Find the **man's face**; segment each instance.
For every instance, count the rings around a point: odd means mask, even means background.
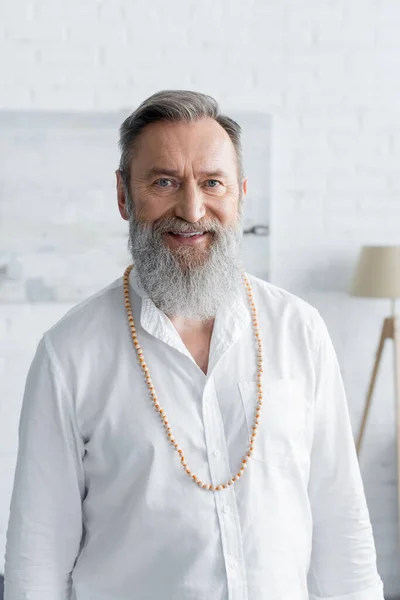
[[[134,202],[136,220],[159,225],[165,219],[172,219],[180,225],[174,231],[205,232],[204,222],[212,220],[225,227],[233,224],[238,220],[239,198],[246,190],[246,181],[239,182],[235,150],[227,132],[214,120],[208,118],[189,123],[182,122],[178,123],[159,122],[151,124],[144,129],[138,139],[133,160],[131,165],[130,194]],[[192,247],[193,252],[212,243],[212,234],[208,233],[196,238],[184,238],[164,232],[165,243],[172,249],[177,248],[183,245]],[[125,203],[124,195],[119,193],[119,208],[123,218],[128,219]]]
[[[203,119],[192,123],[175,123],[157,122],[146,127],[138,138],[131,163],[130,186],[127,194],[122,181],[121,174],[117,172],[119,210],[123,218],[130,222],[130,248],[136,270],[145,288],[156,304],[168,315],[181,315],[187,318],[211,318],[221,304],[229,304],[237,292],[240,282],[241,205],[246,189],[246,180],[239,182],[235,149],[226,131],[214,119]],[[188,238],[183,233],[198,233]],[[132,210],[128,215],[127,204]]]

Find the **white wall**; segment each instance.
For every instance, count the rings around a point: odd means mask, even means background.
[[[400,243],[400,34],[400,4],[395,0],[258,0],[205,0],[201,2],[186,0],[139,2],[95,0],[40,0],[3,2],[0,11],[0,60],[1,78],[0,109],[84,109],[95,110],[133,108],[148,95],[161,88],[189,88],[213,94],[225,108],[265,111],[273,115],[272,218],[272,280],[316,304],[326,318],[339,354],[355,431],[358,423],[385,303],[347,298],[346,290],[359,246],[364,243]],[[379,567],[388,596],[400,592],[400,557],[397,536],[395,445],[391,363],[389,348],[379,380],[361,462],[379,558]],[[5,513],[14,461],[14,439],[23,377],[38,337],[68,307],[30,306],[0,306],[0,446],[0,544],[4,541]]]

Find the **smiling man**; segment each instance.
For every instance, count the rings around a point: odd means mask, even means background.
[[[21,417],[18,457],[7,538],[6,565],[6,600],[220,600],[383,600],[383,585],[377,572],[374,542],[339,367],[327,330],[317,311],[300,299],[243,271],[241,247],[241,222],[247,183],[243,173],[239,125],[220,113],[217,103],[207,95],[185,91],[162,91],[147,99],[120,127],[121,162],[117,174],[118,211],[129,224],[129,246],[133,261],[120,278],[78,306],[43,335],[28,374]]]
[[[130,220],[130,248],[136,272],[147,293],[154,303],[171,321],[203,371],[207,372],[208,354],[215,315],[218,309],[228,308],[241,290],[241,211],[247,182],[242,173],[239,131],[235,131],[235,123],[225,117],[226,125],[232,133],[236,149],[227,131],[213,118],[151,122],[140,134],[140,145],[131,147],[131,141],[139,135],[138,131],[132,132],[133,115],[121,127],[121,168],[117,173],[119,209],[123,218]]]

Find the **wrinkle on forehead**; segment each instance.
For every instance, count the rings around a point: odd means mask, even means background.
[[[132,173],[147,170],[155,165],[184,172],[187,168],[203,171],[212,171],[218,169],[226,171],[232,170],[232,175],[236,175],[237,167],[237,159],[235,149],[226,131],[213,119],[202,119],[198,121],[188,123],[184,122],[177,123],[159,122],[147,126],[139,136],[132,166]]]

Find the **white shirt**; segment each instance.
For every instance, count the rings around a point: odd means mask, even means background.
[[[72,310],[43,336],[27,377],[20,423],[18,456],[7,539],[5,581],[5,600],[65,600],[71,598],[86,600],[383,600],[382,582],[377,572],[374,542],[338,364],[325,326],[317,311],[299,298],[248,274],[253,289],[264,350],[264,404],[254,454],[241,479],[233,487],[217,492],[202,490],[185,473],[154,408],[131,339],[123,302],[122,277]],[[157,394],[190,467],[204,482],[223,483],[236,473],[246,452],[256,404],[256,346],[245,287],[230,310],[217,315],[212,336],[207,376],[197,365],[171,322],[139,287],[132,270],[130,277],[133,312],[139,339]]]

